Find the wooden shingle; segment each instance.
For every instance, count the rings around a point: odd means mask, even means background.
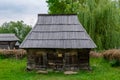
[[[6,34],[0,34],[0,41],[18,41],[19,39],[14,35],[16,34],[10,34],[12,33],[8,34],[4,33]]]
[[[20,48],[77,48],[75,49],[84,48],[95,48],[96,46],[92,39],[89,36],[86,31],[82,26],[79,21],[77,17],[77,15],[55,15],[43,14],[39,14],[38,16],[38,20],[35,26],[28,35],[20,46]]]

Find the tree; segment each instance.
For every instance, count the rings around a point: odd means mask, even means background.
[[[118,5],[119,5],[118,1],[108,0],[47,0],[49,9],[49,13],[52,14],[58,14],[58,13],[55,12],[59,12],[59,14],[68,14],[76,13],[77,14],[79,19],[81,23],[85,28],[97,45],[99,47],[97,48],[98,50],[105,49],[116,48],[120,47],[120,25],[119,27],[120,23],[120,9]],[[58,8],[57,10],[57,8],[60,2],[64,2],[64,6],[65,6],[61,12]],[[53,7],[55,7],[54,11],[53,8]],[[53,4],[58,3],[55,5]]]
[[[32,28],[30,27],[32,26],[30,26],[26,24],[25,25],[23,21],[19,21],[15,22],[12,21],[8,23],[7,22],[3,23],[3,24],[0,28],[0,33],[14,33],[20,40],[21,43]]]

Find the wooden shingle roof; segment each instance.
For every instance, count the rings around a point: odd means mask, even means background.
[[[43,14],[39,14],[38,16],[38,20],[35,26],[28,35],[20,46],[20,48],[79,48],[77,49],[82,48],[95,48],[96,46],[95,44],[89,36],[86,31],[82,26],[79,21],[77,17],[77,15],[55,15]]]
[[[0,41],[18,41],[19,39],[14,35],[16,34],[10,34],[12,33],[8,34],[10,33],[6,34],[7,33],[3,34],[5,33],[1,34],[0,32]]]

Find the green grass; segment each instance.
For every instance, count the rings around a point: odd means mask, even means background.
[[[90,62],[92,67],[93,71],[89,72],[91,71],[81,71],[76,75],[65,75],[62,73],[58,73],[52,72],[45,75],[46,74],[38,74],[34,72],[35,71],[29,72],[25,71],[26,65],[26,59],[21,60],[11,59],[0,59],[0,80],[120,80],[120,67],[115,68],[111,67],[109,63],[108,62],[103,60],[104,59],[98,59],[92,58]]]

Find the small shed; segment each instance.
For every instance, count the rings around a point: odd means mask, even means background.
[[[17,41],[15,45],[15,49],[19,49],[20,43]]]
[[[2,35],[0,32],[0,49],[14,49],[15,47],[16,42],[20,40],[15,36],[15,34],[8,33],[10,34],[6,33],[8,34],[3,33]]]
[[[89,61],[89,54],[90,50],[96,47],[95,43],[93,41],[82,26],[79,21],[77,17],[77,15],[66,15],[62,14],[58,15],[54,14],[53,15],[49,14],[39,14],[38,17],[38,19],[36,24],[25,39],[20,46],[20,48],[26,49],[28,54],[27,68],[30,69],[35,69],[42,70],[46,69],[61,70],[75,70],[84,69],[88,69],[90,68]]]

